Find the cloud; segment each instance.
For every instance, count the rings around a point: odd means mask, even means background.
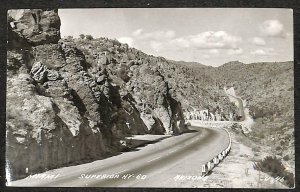
[[[165,35],[166,38],[174,38],[175,36],[175,31],[170,30],[166,32]]]
[[[118,41],[122,43],[126,43],[131,47],[133,47],[134,40],[132,39],[134,38],[128,37],[121,37],[117,39]]]
[[[242,48],[239,48],[235,49],[229,49],[227,52],[228,55],[239,55],[243,53],[243,49]]]
[[[255,37],[252,39],[252,43],[259,46],[263,46],[267,44],[266,43],[264,39],[259,37]]]
[[[133,36],[137,36],[141,35],[141,34],[143,30],[144,29],[139,29],[135,30],[133,33],[132,32]]]
[[[210,57],[210,56],[206,54],[201,56],[205,59],[209,59]]]
[[[274,48],[268,48],[264,49],[258,49],[251,52],[250,53],[250,54],[260,56],[265,56],[276,55],[275,50]]]
[[[188,48],[190,47],[190,43],[189,40],[188,40],[185,38],[180,37],[182,38],[177,38],[170,41],[170,44],[175,47],[180,48]]]
[[[200,33],[198,35],[190,36],[188,38],[192,46],[194,46],[201,49],[206,49],[225,48],[235,48],[237,47],[237,43],[241,41],[241,38],[231,35],[224,31],[218,31],[216,32],[210,31],[206,32]]]
[[[154,41],[150,41],[150,45],[151,47],[154,51],[158,52],[163,49],[163,44],[160,42]]]
[[[284,31],[284,27],[282,23],[280,21],[276,20],[266,20],[265,23],[264,21],[260,27],[260,29],[262,32],[264,34],[271,37],[285,37],[286,33]]]
[[[264,50],[260,49],[254,51],[252,51],[251,54],[254,55],[266,55],[267,54]]]
[[[142,29],[137,29],[133,31],[131,36],[126,37],[122,37],[118,39],[121,43],[126,43],[131,46],[134,44],[135,47],[144,51],[151,54],[162,54],[162,52],[167,52],[171,53],[184,51],[207,50],[206,54],[201,56],[202,58],[207,59],[214,55],[220,54],[221,49],[229,50],[228,54],[235,55],[242,54],[243,50],[239,46],[242,41],[241,37],[233,35],[225,31],[209,31],[201,32],[197,34],[180,36],[176,36],[176,32],[172,30],[159,30],[155,31],[147,32]]]
[[[176,38],[176,33],[172,30],[164,30],[166,31],[161,30],[145,33],[142,29],[138,29],[133,32],[133,37],[140,42],[142,39],[144,44],[150,44],[151,47],[168,50],[167,49],[175,50],[173,49],[184,49],[188,48],[201,49],[234,49],[238,48],[238,44],[242,41],[241,37],[235,36],[230,34],[225,31],[208,31],[199,33],[195,35],[191,35],[179,37]],[[217,53],[217,50],[215,50],[210,53]]]
[[[162,40],[171,39],[175,37],[175,31],[171,30],[164,31],[160,30],[146,33],[144,33],[142,29],[138,29],[134,31],[133,34],[137,39],[152,40]]]
[[[207,49],[233,49],[238,47],[238,43],[242,42],[242,38],[237,36],[231,35],[224,31],[206,31],[208,32],[204,32],[194,35],[192,35],[175,39],[171,42],[175,45],[184,48],[190,47],[188,48]]]
[[[219,50],[217,49],[211,49],[209,52],[213,54],[218,54],[219,52]]]

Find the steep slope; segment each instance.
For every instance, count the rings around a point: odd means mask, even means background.
[[[88,70],[94,79],[102,80],[103,78],[100,71],[104,71],[108,74],[112,81],[119,90],[123,101],[128,101],[130,105],[134,105],[140,114],[142,119],[146,126],[149,133],[164,134],[177,134],[184,131],[184,121],[181,107],[181,103],[177,101],[171,93],[169,83],[161,72],[160,67],[165,62],[166,62],[164,58],[158,58],[147,55],[133,48],[129,48],[128,45],[119,43],[118,41],[105,38],[100,38],[91,40],[73,39],[63,39],[62,41],[72,42],[84,53],[89,66],[88,65]]]
[[[212,113],[218,112],[222,116],[223,120],[228,120],[230,113],[237,114],[237,108],[229,99],[223,90],[222,86],[215,78],[206,72],[213,68],[211,67],[205,67],[200,65],[200,67],[194,66],[185,66],[186,63],[180,64],[176,62],[169,61],[167,65],[164,68],[164,72],[169,79],[168,79],[173,89],[174,93],[179,100],[182,101],[182,107],[185,112],[192,112],[194,109],[199,110],[207,110]]]
[[[77,46],[74,42],[61,40],[59,31],[60,21],[56,10],[10,10],[8,14],[9,27],[8,32],[7,69],[7,147],[6,151],[7,163],[7,169],[10,173],[11,179],[18,179],[34,173],[62,166],[100,159],[116,154],[126,146],[125,137],[131,134],[143,134],[147,133],[164,134],[178,134],[185,131],[184,120],[180,102],[172,97],[168,83],[163,75],[154,69],[162,58],[151,57],[146,61],[141,61],[138,50],[130,49],[124,45],[107,39],[108,47],[112,52],[91,61]],[[124,54],[118,58],[112,53],[117,50]],[[133,58],[129,59],[125,56],[130,54]]]
[[[294,160],[294,90],[294,71],[293,62],[270,62],[245,64],[238,61],[231,61],[219,67],[204,67],[200,64],[197,68],[197,63],[187,64],[193,68],[193,76],[197,78],[202,77],[204,74],[215,81],[207,81],[205,86],[214,86],[215,83],[221,87],[234,87],[237,94],[245,101],[248,109],[249,107],[251,116],[255,119],[255,125],[252,132],[247,136],[254,141],[260,144],[263,150],[264,146],[271,146],[272,150],[267,152],[270,154],[275,154],[287,161],[293,164]],[[182,65],[187,65],[186,63],[182,63]]]
[[[7,87],[7,120],[6,124],[7,136],[7,168],[13,180],[35,173],[72,164],[78,164],[103,158],[117,154],[126,146],[125,137],[134,134],[164,134],[177,135],[186,131],[184,113],[196,110],[208,109],[212,113],[217,111],[221,113],[224,120],[228,119],[229,113],[235,112],[236,108],[229,100],[223,90],[222,84],[210,75],[211,68],[202,67],[198,68],[182,65],[177,62],[169,61],[164,58],[151,56],[118,41],[106,38],[60,39],[60,21],[56,10],[29,10],[9,10],[8,16]]]
[[[212,78],[206,74],[206,67],[199,69],[182,65],[178,62],[167,60],[162,57],[156,57],[149,55],[130,47],[126,44],[120,44],[118,41],[105,38],[97,38],[92,40],[77,38],[68,38],[63,40],[74,42],[77,46],[85,55],[89,65],[107,69],[112,79],[120,88],[126,92],[130,92],[138,103],[137,107],[141,113],[145,121],[148,128],[155,124],[160,125],[154,121],[150,122],[151,118],[150,114],[152,109],[159,105],[164,105],[164,103],[173,103],[172,106],[175,105],[174,109],[181,116],[181,112],[176,109],[176,102],[172,101],[174,99],[180,102],[183,112],[187,112],[206,109],[213,113],[218,110],[223,115],[224,119],[228,119],[229,113],[236,111],[236,107],[231,103],[225,94],[222,87]],[[164,96],[170,96],[173,98],[166,102]],[[161,108],[154,113],[160,115],[163,109]],[[169,118],[163,115],[163,119]],[[167,83],[167,86],[162,85]],[[146,105],[145,107],[142,103]],[[169,125],[164,126],[169,127]]]
[[[223,78],[220,83],[225,81],[227,85],[234,86],[238,95],[242,96],[243,99],[246,100],[252,116],[255,118],[256,124],[253,128],[253,132],[250,136],[256,141],[268,146],[272,146],[272,153],[284,158],[286,160],[294,160],[294,77],[294,71],[293,62],[272,62],[268,63],[233,64],[216,68],[215,74],[219,74]],[[235,66],[239,64],[239,68]]]

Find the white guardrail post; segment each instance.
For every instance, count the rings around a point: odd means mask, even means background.
[[[206,167],[205,163],[203,166],[202,164],[202,176],[205,176],[207,173],[208,172],[206,168]]]
[[[229,137],[229,143],[227,147],[227,148],[217,155],[211,160],[206,163],[207,164],[202,165],[202,176],[205,176],[210,171],[218,164],[220,163],[220,160],[222,160],[227,156],[230,151],[232,143],[231,135],[230,134],[226,128],[221,128],[224,129],[226,131]]]

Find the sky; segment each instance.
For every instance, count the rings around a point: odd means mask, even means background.
[[[246,63],[261,62],[284,61],[293,61],[293,13],[291,9],[257,8],[146,8],[92,8],[87,9],[61,9],[58,11],[61,21],[61,36],[72,36],[76,38],[81,34],[89,34],[96,38],[99,37],[106,37],[118,40],[151,55],[162,56],[168,59],[183,61],[192,61],[201,63],[206,65],[219,66],[227,62],[237,60]]]

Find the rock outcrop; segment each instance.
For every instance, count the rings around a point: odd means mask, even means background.
[[[141,60],[149,56],[141,52],[115,41],[106,39],[106,43],[98,46],[90,45],[87,50],[82,48],[74,41],[60,40],[60,21],[56,10],[13,10],[8,12],[8,19],[10,26],[8,30],[8,37],[9,48],[7,54],[7,121],[6,125],[7,133],[7,163],[12,179],[18,179],[36,173],[66,165],[82,163],[118,154],[124,146],[124,137],[133,134],[179,134],[185,130],[182,110],[180,102],[171,94],[168,82],[160,71],[155,67],[162,60],[151,56],[148,61]],[[96,52],[98,48],[106,51]]]
[[[57,43],[60,38],[60,19],[58,15],[57,10],[52,10],[32,9],[34,10],[26,9],[20,9],[16,10],[8,10],[8,33],[9,47],[15,47],[23,48],[32,45],[37,45],[53,43]]]
[[[113,82],[119,89],[123,102],[129,93],[132,103],[134,105],[146,127],[146,132],[154,134],[178,134],[185,131],[184,120],[181,104],[171,90],[169,83],[166,79],[164,71],[164,66],[168,65],[167,59],[150,56],[140,51],[133,48],[129,48],[127,44],[122,44],[115,40],[111,40],[106,38],[97,38],[99,39],[90,40],[74,39],[72,40],[85,55],[89,66],[88,70],[97,82],[101,83],[104,79],[104,76],[98,71],[106,71],[109,75]],[[63,40],[68,42],[68,39]]]
[[[66,39],[60,39],[60,20],[56,10],[26,10],[9,10],[8,16],[7,87],[7,162],[13,179],[18,179],[31,174],[62,166],[81,163],[103,158],[117,154],[126,147],[125,137],[134,134],[164,134],[177,135],[186,131],[184,115],[194,111],[208,110],[211,114],[219,114],[223,120],[228,120],[236,108],[228,99],[223,90],[222,79],[217,82],[212,74],[214,69],[204,67],[192,68],[158,57],[151,56],[118,41],[106,38]]]

